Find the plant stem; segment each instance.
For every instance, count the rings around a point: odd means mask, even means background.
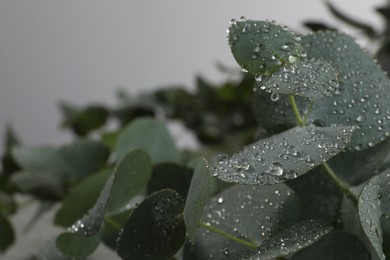
[[[341,179],[340,179],[326,162],[325,161],[322,165],[328,175],[333,181],[338,188],[356,203],[357,203],[358,199],[356,195],[351,191],[347,183],[346,183]]]
[[[339,178],[331,168],[325,161],[322,165],[327,174],[332,180],[338,188],[356,203],[357,203],[358,199],[354,193],[350,190],[349,185]],[[306,121],[306,116],[303,120],[300,114],[293,95],[289,96],[292,108],[292,109],[296,118],[297,124],[301,127],[305,125]]]
[[[293,95],[291,95],[289,96],[291,105],[295,116],[297,121],[298,125],[302,127],[303,125],[304,127],[304,121],[301,116],[299,112],[298,108],[296,104],[295,99]]]
[[[241,239],[223,231],[215,227],[214,227],[209,224],[204,222],[200,222],[200,226],[212,232],[220,235],[228,239],[236,242],[244,246],[253,249],[255,249],[259,246],[255,244],[255,243]]]
[[[122,228],[118,223],[108,216],[106,216],[108,215],[104,216],[105,221],[116,229],[119,230],[123,229]]]

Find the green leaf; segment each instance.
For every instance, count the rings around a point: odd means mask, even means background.
[[[4,192],[0,190],[0,214],[4,214],[6,215],[14,213],[17,209],[17,206],[15,201],[11,194]]]
[[[7,218],[1,214],[0,215],[0,228],[1,232],[0,239],[0,252],[4,252],[7,248],[13,244],[15,240],[15,235],[11,224]]]
[[[10,153],[13,147],[19,145],[20,143],[18,136],[15,133],[12,127],[11,126],[7,126],[5,130],[5,136],[4,140],[5,146],[5,151],[6,153]]]
[[[322,22],[312,21],[307,21],[303,23],[304,26],[308,28],[312,31],[315,32],[327,30],[331,30],[335,31],[336,30],[335,28],[328,25]]]
[[[80,183],[73,187],[69,194],[64,201],[61,207],[57,212],[54,220],[55,224],[66,227],[71,225],[83,216],[95,203],[98,196],[109,176],[111,172],[107,170],[105,170],[95,174],[94,174],[86,178]]]
[[[329,159],[344,149],[345,145],[350,142],[354,129],[353,127],[339,127],[335,126],[327,127],[322,127],[306,126],[304,127],[297,127],[277,135],[262,139],[248,146],[230,158],[224,158],[217,163],[212,169],[213,175],[224,181],[252,185],[259,185],[274,184],[295,178],[307,172],[311,169]]]
[[[300,43],[300,38],[298,37],[286,27],[282,27],[273,22],[263,21],[254,21],[242,19],[243,20],[237,21],[233,20],[229,29],[228,41],[232,52],[239,65],[245,70],[255,75],[269,75],[276,71],[284,64],[296,61],[300,56],[302,51],[302,47]]]
[[[184,242],[185,238],[185,227],[183,217],[183,202],[179,194],[169,189],[156,192],[145,199],[133,212],[129,218],[118,241],[117,248],[117,252],[120,257],[125,260],[130,259],[165,259],[174,256]]]
[[[351,125],[359,126],[350,143],[347,148],[351,150],[359,150],[371,147],[384,140],[390,133],[390,104],[388,101],[390,97],[390,82],[388,78],[375,62],[356,44],[352,38],[344,34],[340,34],[335,32],[319,32],[319,33],[308,35],[302,38],[302,43],[309,58],[323,59],[329,62],[336,68],[339,73],[340,77],[339,87],[331,98],[324,98],[316,101],[309,116],[309,121],[320,121],[324,127],[332,124]]]
[[[181,196],[184,200],[187,196],[189,188],[193,174],[193,169],[187,167],[172,163],[163,163],[158,165],[154,166],[152,176],[148,184],[147,189],[147,194],[150,194],[154,192],[159,190],[168,188],[177,191]]]
[[[205,204],[209,197],[210,189],[210,177],[211,175],[209,170],[207,161],[203,159],[200,159],[194,171],[188,193],[187,198],[184,209],[184,219],[188,235],[190,240],[195,240],[197,230],[203,214]]]
[[[135,208],[131,208],[127,210],[120,213],[116,215],[112,215],[108,216],[106,215],[105,219],[105,223],[103,227],[103,239],[104,244],[111,248],[113,250],[117,249],[116,248],[117,240],[121,232],[129,217],[132,213],[134,209]]]
[[[348,259],[359,260],[369,260],[369,254],[364,245],[356,236],[344,231],[335,231],[326,235],[321,238],[315,243],[307,247],[295,254],[292,258],[292,260],[305,260],[309,259],[324,260],[344,260]]]
[[[135,150],[126,154],[117,166],[114,171],[115,177],[111,192],[107,209],[107,214],[113,214],[117,213],[126,208],[126,206],[130,201],[133,197],[145,189],[152,173],[152,163],[149,155],[144,152],[140,150]]]
[[[366,246],[369,248],[372,259],[386,259],[382,248],[383,238],[380,219],[382,214],[381,210],[379,197],[380,189],[380,182],[378,177],[373,177],[364,187],[359,197],[358,204],[358,212],[360,221],[365,235],[367,239]]]
[[[171,136],[163,123],[157,120],[150,118],[143,118],[135,120],[124,128],[122,133],[118,137],[117,144],[114,152],[118,158],[120,158],[130,151],[136,149],[141,149],[148,153],[151,156],[153,163],[168,162],[180,162],[180,155]]]
[[[260,247],[255,255],[244,259],[252,260],[259,259],[265,260],[277,258],[278,257],[287,256],[292,253],[296,252],[312,244],[331,231],[334,228],[325,221],[321,220],[305,220],[294,225],[284,230],[278,234],[265,241]]]
[[[277,184],[266,186],[250,186],[236,185],[220,193],[209,202],[205,209],[205,216],[204,221],[210,225],[236,237],[258,244],[262,243],[271,237],[277,234],[289,226],[299,221],[301,208],[299,204],[299,200],[295,195],[293,191],[284,184]],[[184,259],[241,259],[245,255],[254,255],[257,251],[243,246],[218,234],[209,231],[202,228],[198,233],[197,238],[193,245],[187,244],[185,250]]]
[[[274,99],[278,97],[279,94],[285,94],[302,96],[312,100],[319,99],[330,95],[334,92],[338,85],[338,73],[332,65],[326,61],[313,59],[302,59],[290,64],[285,65],[278,71],[258,82],[258,91],[265,90],[273,93]]]
[[[85,257],[93,253],[99,244],[101,239],[99,235],[95,236],[85,236],[81,234],[75,233],[63,233],[57,237],[56,241],[56,245],[61,252],[67,256],[78,257]]]
[[[54,239],[49,240],[42,248],[40,248],[38,252],[34,254],[34,260],[49,260],[47,259],[54,260],[73,260],[74,258],[65,255],[57,248],[56,243],[56,239],[52,238]]]

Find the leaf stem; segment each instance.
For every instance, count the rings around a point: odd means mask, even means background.
[[[118,230],[121,230],[122,228],[118,223],[108,216],[106,214],[104,217],[105,221],[113,227]]]
[[[325,161],[322,165],[328,175],[333,181],[340,190],[344,193],[356,203],[357,203],[358,199],[356,195],[351,191],[347,183],[345,183],[342,179],[338,177],[328,164]]]
[[[289,95],[290,102],[292,107],[292,109],[296,118],[298,125],[302,127],[303,125],[304,127],[304,121],[301,116],[299,112],[298,108],[296,104],[295,99],[293,95]]]
[[[226,232],[215,227],[210,225],[209,223],[201,222],[200,221],[200,226],[212,232],[220,235],[228,239],[238,243],[244,246],[253,249],[255,249],[259,246],[254,243],[249,241],[247,241],[242,239],[234,236]]]

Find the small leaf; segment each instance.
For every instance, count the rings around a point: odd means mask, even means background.
[[[58,225],[66,227],[71,225],[79,219],[94,205],[99,194],[108,178],[111,171],[105,170],[103,171],[92,175],[84,179],[83,181],[72,188],[69,194],[64,201],[60,209],[56,213],[54,222]]]
[[[99,244],[101,239],[100,236],[85,236],[81,234],[75,233],[63,233],[57,237],[56,242],[56,246],[60,249],[62,253],[68,256],[77,257],[85,257],[93,253]]]
[[[183,202],[179,195],[175,192],[167,189],[156,192],[145,199],[133,212],[129,218],[117,243],[117,252],[120,257],[125,260],[130,259],[165,259],[174,256],[182,245],[185,239],[185,227],[182,213],[183,211]]]
[[[114,171],[115,177],[111,192],[107,209],[107,214],[114,214],[119,212],[124,209],[133,197],[145,189],[148,182],[152,173],[152,163],[149,155],[144,152],[140,150],[135,150],[125,155],[117,166]]]
[[[265,90],[273,93],[273,95],[285,94],[302,96],[311,100],[318,99],[329,96],[334,92],[338,85],[338,74],[334,67],[329,63],[323,60],[307,59],[303,59],[284,66],[278,71],[258,82],[258,91]]]
[[[284,64],[296,61],[300,56],[302,51],[302,47],[300,43],[300,38],[298,37],[286,27],[282,27],[273,22],[253,21],[244,19],[239,21],[232,21],[229,30],[228,40],[232,52],[239,65],[245,70],[255,75],[269,75],[276,71]]]
[[[148,153],[151,156],[153,163],[168,162],[180,162],[180,155],[171,136],[163,123],[157,120],[150,118],[142,118],[133,121],[123,129],[123,132],[118,137],[117,144],[114,152],[119,159],[126,154],[126,153],[135,149],[141,149]]]
[[[332,97],[320,99],[316,101],[311,112],[308,117],[310,121],[321,121],[324,127],[332,124],[349,125],[354,125],[359,126],[351,141],[347,148],[351,150],[359,150],[374,146],[390,135],[390,104],[388,101],[390,98],[390,81],[386,75],[372,59],[372,58],[357,45],[352,38],[344,34],[333,32],[319,32],[319,33],[308,35],[302,38],[302,43],[309,58],[323,59],[329,62],[336,68],[339,73],[340,79],[339,86]]]
[[[298,223],[284,230],[278,234],[265,241],[260,247],[256,255],[244,259],[252,260],[259,259],[265,260],[279,257],[286,256],[308,246],[312,244],[331,231],[334,228],[326,222],[322,220],[307,220]]]
[[[380,190],[379,180],[378,177],[373,177],[365,186],[362,191],[359,197],[358,204],[358,211],[360,222],[362,226],[364,233],[368,240],[366,243],[370,251],[372,259],[386,259],[382,247],[383,239],[381,225],[380,220],[381,214],[380,201],[378,197]]]
[[[324,236],[315,243],[304,249],[295,254],[292,258],[292,260],[305,260],[309,259],[324,260],[344,260],[348,259],[359,260],[369,260],[369,254],[364,245],[356,236],[344,231],[334,231]]]
[[[13,244],[15,240],[15,235],[11,224],[7,218],[1,214],[0,215],[0,229],[1,233],[0,238],[0,252],[4,252],[7,248]]]
[[[347,143],[350,142],[354,129],[353,127],[338,127],[334,126],[325,128],[310,126],[304,127],[297,127],[277,135],[262,139],[248,146],[230,158],[224,158],[217,163],[212,169],[213,175],[224,181],[252,185],[260,185],[273,184],[296,178],[318,165],[329,159],[344,149]]]
[[[203,214],[205,204],[208,199],[210,190],[210,173],[207,162],[203,159],[199,160],[194,172],[189,189],[184,209],[184,219],[188,235],[190,240],[194,240],[196,235],[197,230]]]
[[[277,234],[289,226],[299,221],[301,208],[299,204],[299,200],[295,195],[293,191],[284,184],[275,184],[277,185],[257,186],[252,186],[236,185],[222,192],[210,200],[205,209],[205,216],[204,221],[208,224],[236,237],[250,241],[256,244],[260,244]],[[209,231],[202,228],[198,234],[196,240],[193,245],[187,244],[184,251],[184,259],[198,260],[211,259],[227,259],[231,260],[240,259],[246,255],[254,255],[257,251],[243,246],[218,234]]]

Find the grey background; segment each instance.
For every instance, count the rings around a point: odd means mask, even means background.
[[[173,84],[183,84],[192,89],[195,74],[200,74],[213,81],[217,82],[224,79],[224,75],[217,71],[215,64],[220,62],[228,66],[237,67],[226,42],[226,32],[230,19],[242,16],[252,19],[269,19],[288,25],[295,30],[304,32],[300,22],[309,19],[319,19],[335,26],[341,26],[327,11],[322,0],[247,0],[243,1],[223,0],[198,0],[194,1],[174,0],[147,1],[91,0],[76,1],[32,0],[27,1],[3,0],[0,4],[0,132],[2,136],[6,123],[11,124],[27,146],[46,144],[59,144],[70,140],[70,135],[58,129],[60,116],[56,107],[59,100],[66,100],[80,105],[93,102],[101,102],[114,105],[115,98],[114,90],[122,87],[133,93]],[[18,243],[0,259],[25,259],[27,255],[37,249],[54,234],[58,233],[58,229],[49,228],[52,214],[42,218],[36,227],[28,234],[21,233],[21,229],[27,222],[33,211],[34,205],[23,210],[12,220],[18,231]],[[373,7],[385,3],[385,0],[339,0],[334,2],[338,7],[379,27],[382,22],[379,16],[374,15]],[[98,251],[92,259],[111,259],[102,251]],[[360,33],[343,26],[339,27],[360,39]],[[368,42],[359,41],[364,47],[373,48]]]

